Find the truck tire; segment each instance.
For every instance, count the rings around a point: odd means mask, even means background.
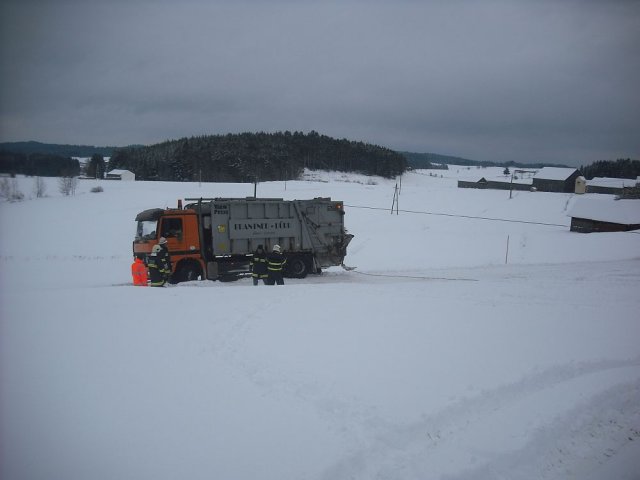
[[[178,266],[175,276],[177,282],[182,282],[198,280],[202,278],[202,271],[201,267],[197,262],[191,261],[182,261]]]
[[[295,278],[306,278],[309,269],[304,257],[300,256],[294,256],[287,259],[286,270],[285,272],[288,277]]]

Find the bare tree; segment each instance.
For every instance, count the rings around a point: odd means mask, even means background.
[[[0,182],[0,197],[12,202],[16,201],[20,201],[24,199],[24,195],[18,188],[18,184],[17,180],[13,177],[10,181],[8,178],[3,178]]]
[[[8,178],[2,178],[0,181],[0,198],[3,198],[8,200],[10,196],[11,187]]]
[[[78,181],[77,177],[67,176],[63,176],[58,179],[59,192],[66,196],[74,195],[77,187]]]
[[[46,184],[42,178],[43,177],[36,177],[34,180],[34,194],[35,194],[37,198],[41,198],[45,196],[46,190]]]

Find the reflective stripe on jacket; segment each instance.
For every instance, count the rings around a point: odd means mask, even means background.
[[[166,275],[163,268],[158,264],[159,260],[156,255],[152,255],[148,257],[149,280],[150,280],[149,285],[152,286],[163,286],[166,282]]]
[[[172,270],[172,266],[169,253],[166,247],[163,246],[160,251],[157,255],[157,260],[158,266],[161,272],[167,275],[170,275]]]
[[[278,272],[282,271],[285,264],[286,264],[286,260],[281,253],[273,252],[267,258],[267,266],[268,270],[274,272]]]
[[[254,254],[250,263],[252,275],[252,277],[261,278],[266,278],[267,274],[267,261],[263,253],[261,256],[260,254]]]

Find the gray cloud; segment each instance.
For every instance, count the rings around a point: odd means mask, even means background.
[[[284,1],[154,2],[13,1],[2,3],[0,65],[5,74],[0,84],[0,136],[3,141],[35,139],[41,141],[119,145],[156,142],[183,136],[246,131],[315,130],[328,135],[372,142],[397,149],[438,152],[482,160],[563,162],[576,165],[621,157],[640,157],[640,98],[636,84],[640,68],[640,3],[629,1],[454,2],[382,1],[302,2]]]

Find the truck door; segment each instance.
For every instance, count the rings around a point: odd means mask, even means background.
[[[168,249],[173,256],[177,253],[186,251],[183,218],[182,216],[166,216],[161,219],[160,230],[160,236],[165,237],[168,243]]]
[[[172,216],[168,215],[161,218],[160,235],[167,239],[169,250],[172,256],[181,255],[192,255],[200,253],[200,244],[198,234],[196,215],[178,215]]]

